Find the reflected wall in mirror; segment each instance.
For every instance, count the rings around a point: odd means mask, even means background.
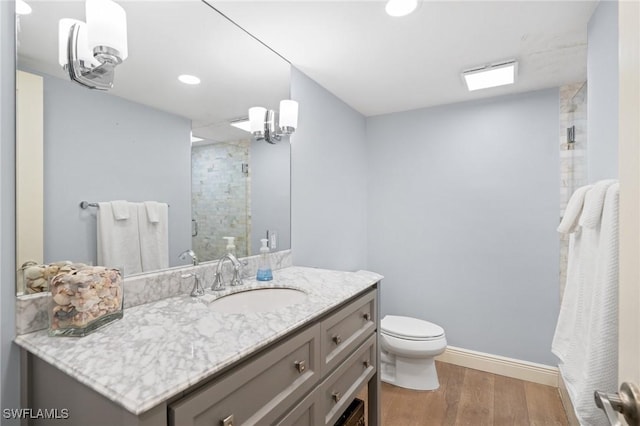
[[[201,1],[120,2],[127,15],[128,57],[116,70],[114,88],[107,92],[88,89],[72,82],[58,63],[58,21],[62,18],[84,19],[84,1],[31,1],[32,14],[20,17],[17,41],[19,87],[17,97],[18,207],[17,268],[29,261],[48,263],[64,260],[97,264],[96,207],[81,209],[78,203],[126,200],[133,202],[154,201],[168,203],[169,267],[184,264],[177,255],[192,246],[202,261],[217,259],[225,253],[225,236],[237,237],[237,255],[258,254],[259,239],[275,232],[276,251],[290,248],[290,145],[287,137],[276,145],[253,141],[249,133],[229,124],[247,116],[248,108],[259,105],[277,109],[280,100],[289,98],[290,64]],[[185,85],[177,79],[183,73],[200,77],[200,85]],[[192,145],[192,136],[202,140]]]

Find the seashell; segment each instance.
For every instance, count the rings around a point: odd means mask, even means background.
[[[68,311],[61,309],[62,310],[55,311],[54,314],[54,318],[57,318],[58,320],[62,320],[64,321],[72,319],[77,313],[77,311],[72,309],[73,310]]]
[[[97,296],[97,292],[94,288],[88,287],[78,287],[77,291],[81,296],[86,298],[91,297],[95,297]]]
[[[47,281],[43,278],[38,278],[28,283],[28,286],[32,288],[44,287],[47,285]]]
[[[67,265],[59,268],[58,272],[61,273],[69,273],[74,271],[76,269],[71,266],[72,265]]]
[[[84,298],[80,297],[76,297],[70,299],[70,304],[75,307],[77,311],[81,312],[85,312],[90,310],[94,305],[100,302],[100,300],[98,297]]]
[[[106,288],[100,288],[102,289],[97,289],[97,293],[98,297],[102,298],[111,297],[111,294],[110,289]]]
[[[71,297],[63,292],[61,292],[53,296],[53,300],[59,305],[67,305],[71,302]]]
[[[40,266],[33,266],[26,268],[24,271],[24,277],[31,280],[40,278],[44,277],[44,268]]]

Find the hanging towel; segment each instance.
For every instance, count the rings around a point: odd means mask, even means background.
[[[581,306],[581,281],[582,273],[581,266],[582,230],[578,223],[584,208],[585,197],[594,185],[588,185],[577,189],[573,194],[570,199],[557,232],[570,234],[568,251],[569,255],[567,267],[567,277],[560,310],[552,345],[552,352],[562,361],[566,359],[577,324],[577,320]]]
[[[138,230],[138,224],[137,207],[132,203],[127,203],[127,212],[128,218],[116,220],[116,216],[114,211],[110,202],[98,202],[97,221],[97,246],[98,264],[110,267],[120,267],[124,268],[123,273],[127,275],[142,272],[142,265],[140,253],[140,242]],[[123,213],[121,211],[119,217],[122,217]]]
[[[168,239],[168,204],[155,202],[145,202],[138,204],[137,214],[139,230],[142,270],[146,272],[161,269],[169,268]]]
[[[160,219],[161,203],[153,201],[145,201],[144,203],[146,210],[147,215],[149,223],[159,223]]]
[[[606,194],[609,187],[617,182],[616,180],[602,180],[595,184],[592,191],[590,191],[585,202],[585,210],[580,218],[580,226],[590,228],[594,228],[600,224]]]
[[[578,225],[579,219],[583,209],[584,199],[586,194],[592,187],[592,185],[586,185],[576,190],[571,197],[568,203],[562,220],[557,230],[561,233],[573,233]]]
[[[586,193],[581,221],[584,225],[571,235],[566,289],[551,350],[561,359],[559,367],[581,425],[594,425],[606,424],[605,414],[593,404],[593,390],[615,392],[617,388],[617,350],[618,280],[619,184],[601,181]]]
[[[129,207],[129,203],[124,200],[118,200],[110,202],[115,220],[124,220],[129,219],[130,215]]]

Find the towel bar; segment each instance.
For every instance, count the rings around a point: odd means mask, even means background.
[[[81,201],[79,205],[81,209],[86,209],[89,207],[94,207],[98,208],[100,204],[96,203],[92,203],[85,201]],[[169,206],[171,205],[167,204],[168,207],[171,207]]]

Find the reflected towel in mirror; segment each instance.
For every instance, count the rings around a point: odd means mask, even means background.
[[[160,222],[160,217],[161,203],[154,201],[145,201],[144,203],[146,210],[147,218],[150,223],[156,223]]]
[[[168,230],[168,204],[149,201],[138,204],[137,210],[140,244],[142,268],[143,272],[167,268],[169,267],[169,262],[168,247],[169,243]]]
[[[137,206],[133,203],[126,203],[128,218],[117,220],[111,202],[99,202],[97,213],[97,260],[99,265],[118,268],[123,267],[126,275],[142,272],[142,265],[138,224]]]

